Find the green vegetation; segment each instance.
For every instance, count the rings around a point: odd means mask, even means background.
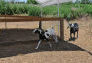
[[[87,4],[92,3],[88,0],[81,0],[82,5],[83,4]]]
[[[0,14],[5,14],[5,9],[6,11],[5,5],[6,3],[2,0],[0,2]]]
[[[7,3],[3,1],[0,1],[0,14],[3,15],[7,14],[8,15],[21,14],[26,14],[24,13],[28,14],[28,12],[30,5],[28,4],[17,4]]]
[[[78,17],[82,17],[84,15],[88,15],[86,14],[91,15],[92,15],[92,11],[91,8],[92,10],[92,5],[90,4],[75,4],[69,3],[71,4],[67,3],[65,3],[61,5],[60,8],[60,17],[67,19],[74,19]],[[44,7],[44,15],[50,15],[54,16],[57,15],[58,11],[57,13],[57,6],[55,5],[51,6]]]
[[[29,4],[13,4],[7,3],[3,1],[0,1],[0,14],[3,15],[7,14],[8,15],[22,14],[26,14],[30,16],[40,16],[41,12],[41,8],[37,6]],[[82,17],[84,15],[91,15],[92,17],[92,4],[81,4],[75,3],[77,4],[69,3],[64,3],[60,5],[60,10],[59,8],[60,12],[60,17],[67,19],[70,19],[68,20],[73,19],[80,17]],[[49,6],[43,7],[43,12],[42,10],[43,16],[47,17],[46,16],[48,17],[49,16],[53,17],[57,17],[57,12],[58,14],[57,8],[58,10],[57,5],[53,5]]]
[[[40,8],[36,6],[31,6],[29,9],[29,14],[28,12],[29,16],[40,16],[41,12]]]
[[[27,3],[30,4],[39,4],[34,0],[27,0]]]

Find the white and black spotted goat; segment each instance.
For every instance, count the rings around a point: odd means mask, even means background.
[[[71,23],[73,24],[69,24],[68,28],[70,28],[70,38],[74,38],[72,36],[73,33],[75,39],[75,34],[77,31],[77,39],[78,37],[79,26],[78,23]]]
[[[53,38],[57,44],[58,40],[57,37],[53,28],[45,30],[38,28],[36,29],[34,29],[33,32],[39,34],[39,41],[37,47],[34,49],[38,49],[40,44],[43,40],[46,40],[47,42],[50,46],[51,48],[52,46],[53,45],[49,42],[50,38]]]

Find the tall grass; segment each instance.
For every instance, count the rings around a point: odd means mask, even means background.
[[[73,3],[68,4],[64,3],[66,4],[61,4],[60,7],[60,17],[67,19],[74,19],[79,17],[83,17],[82,16],[87,14],[89,15],[92,15],[92,11],[91,8],[92,10],[92,5],[90,4],[71,4]],[[43,9],[44,13],[44,15],[48,15],[49,14],[55,16],[57,15],[58,11],[56,5],[52,5],[54,6],[50,6],[44,7],[44,11]]]
[[[0,14],[5,14],[5,9],[6,11],[5,7],[5,5],[6,3],[2,0],[0,0]]]
[[[92,5],[89,4],[88,6],[87,3],[84,7],[85,12],[90,15],[92,16]]]
[[[29,6],[30,8],[29,4],[17,4],[7,3],[3,1],[0,1],[0,14],[3,15],[7,14],[8,15],[20,14],[24,14],[24,13],[28,14]]]
[[[0,1],[0,14],[3,15],[7,14],[8,15],[22,14],[26,14],[30,16],[40,16],[41,12],[41,8],[33,5],[27,4],[13,4],[7,3],[3,1]],[[80,4],[76,3],[78,4],[66,3],[64,3],[60,5],[60,10],[59,8],[60,12],[59,11],[60,15],[59,17],[65,18],[66,19],[70,19],[68,20],[73,19],[74,19],[82,16],[87,14],[92,16],[92,4]],[[57,5],[53,5],[49,6],[43,7],[43,11],[42,12],[43,16],[47,16],[58,17],[58,10]]]
[[[29,14],[28,12],[29,16],[41,16],[41,11],[40,7],[35,6],[31,6],[29,9]]]
[[[55,5],[53,6],[47,6],[43,8],[43,15],[53,15],[53,16],[57,15],[58,11],[57,13],[57,6]]]

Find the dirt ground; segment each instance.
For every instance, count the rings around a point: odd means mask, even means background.
[[[59,43],[57,43],[57,44],[52,41],[52,43],[53,47],[51,49],[49,46],[46,42],[42,43],[39,48],[38,50],[33,49],[36,47],[37,43],[37,41],[33,41],[36,39],[39,39],[37,38],[32,38],[33,36],[32,31],[33,29],[29,30],[31,29],[20,29],[14,30],[16,29],[1,30],[0,35],[1,33],[0,38],[0,63],[92,63],[92,18],[90,17],[83,17],[83,18],[70,21],[72,22],[70,23],[76,22],[78,23],[80,28],[79,31],[79,38],[74,41],[69,41],[69,29],[67,29],[68,24],[65,19],[64,22],[64,36],[65,40],[63,41],[59,41]],[[34,26],[30,26],[28,22],[28,26],[25,26],[25,28],[31,27],[35,27]],[[1,23],[0,25],[2,25],[5,23]],[[34,39],[34,40],[30,40],[30,38],[33,39]],[[9,40],[11,40],[10,43],[9,42],[8,44]],[[16,40],[18,42],[13,42]],[[24,25],[24,23],[20,24],[22,25],[22,24]],[[6,44],[4,43],[2,42],[6,42]],[[4,27],[5,26],[1,27],[4,28]],[[30,36],[31,34],[32,36],[32,37]],[[10,26],[9,24],[8,27]],[[17,27],[18,29],[18,26]],[[16,38],[13,38],[14,37]],[[21,41],[22,40],[24,41]]]

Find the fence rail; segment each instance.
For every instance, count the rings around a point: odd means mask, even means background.
[[[51,18],[41,17],[28,16],[18,16],[6,15],[0,15],[0,22],[20,22],[27,21],[25,22],[30,21],[60,21],[61,20],[62,21],[64,19],[52,17]]]

